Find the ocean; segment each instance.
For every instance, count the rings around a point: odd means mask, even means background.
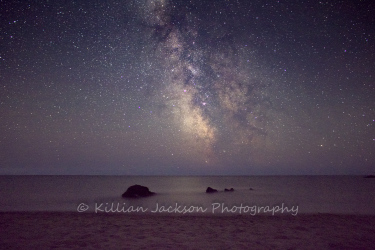
[[[59,211],[103,213],[125,213],[140,214],[144,213],[171,214],[204,214],[209,215],[246,214],[253,215],[260,214],[286,214],[294,216],[298,214],[311,213],[358,214],[375,214],[375,179],[367,179],[362,176],[0,176],[0,211]],[[153,192],[158,193],[151,197],[135,199],[125,199],[121,197],[128,187],[137,184],[146,186]],[[207,186],[218,190],[219,192],[209,194],[205,193]],[[224,192],[225,188],[234,188],[234,192]]]

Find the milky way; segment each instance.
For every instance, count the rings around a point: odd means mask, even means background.
[[[173,115],[173,120],[181,130],[186,140],[190,140],[190,147],[194,147],[205,154],[205,163],[216,163],[215,159],[224,152],[233,152],[237,150],[236,146],[251,144],[254,137],[265,137],[267,133],[267,123],[270,118],[267,114],[272,106],[271,102],[267,94],[267,88],[270,83],[263,79],[259,72],[252,63],[254,59],[246,44],[236,43],[230,32],[231,27],[221,27],[227,23],[219,19],[205,20],[198,15],[192,13],[193,6],[188,7],[167,1],[145,1],[139,8],[140,21],[149,31],[150,41],[153,45],[152,53],[156,56],[163,67],[162,88],[157,96],[165,105],[164,111]]]
[[[354,174],[373,172],[375,146],[374,71],[375,73],[374,8],[372,1],[350,2],[268,1],[204,1],[142,0],[122,1],[112,0],[98,3],[87,2],[29,3],[6,1],[1,3],[0,92],[0,173],[86,174]]]

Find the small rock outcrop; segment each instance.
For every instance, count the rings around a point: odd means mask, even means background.
[[[214,193],[219,191],[210,187],[207,187],[206,192],[207,193]]]
[[[230,188],[230,189],[225,188],[224,191],[227,192],[233,192],[234,190],[234,188]]]
[[[122,197],[127,198],[133,198],[146,197],[151,196],[157,194],[155,193],[150,191],[148,187],[143,186],[139,185],[133,185],[128,188],[125,193],[122,194]]]

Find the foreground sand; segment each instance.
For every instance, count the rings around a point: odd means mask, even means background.
[[[223,216],[181,215],[177,216],[165,215],[143,215],[76,213],[34,212],[25,213],[0,213],[0,249],[44,249],[48,248],[61,249],[71,248],[144,249],[241,249],[249,248],[254,249],[333,249],[373,249],[375,242],[375,216],[343,215],[333,215],[325,214],[305,215],[253,216],[247,215]]]

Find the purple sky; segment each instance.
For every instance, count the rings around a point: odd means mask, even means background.
[[[133,175],[300,174],[366,174],[375,172],[375,12],[373,1],[337,1],[328,3],[316,1],[175,1],[162,0],[123,1],[114,0],[98,3],[69,1],[47,2],[1,1],[0,92],[0,174],[129,174]]]

